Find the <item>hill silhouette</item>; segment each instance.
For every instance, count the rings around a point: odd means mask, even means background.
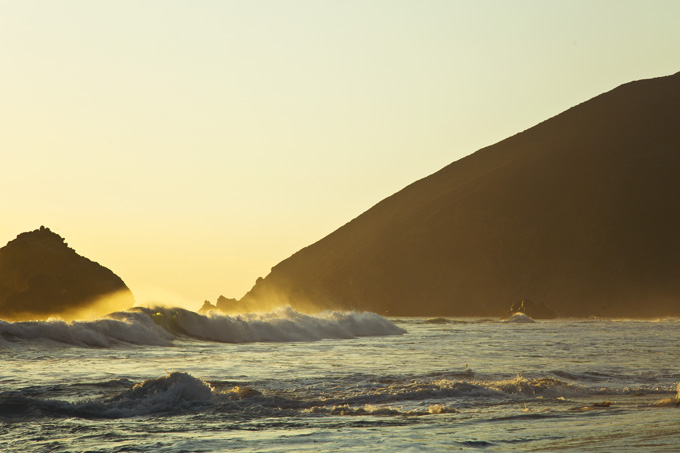
[[[460,160],[394,194],[328,236],[279,263],[242,298],[237,309],[250,310],[286,303],[302,309],[310,303],[319,308],[363,309],[394,315],[461,316],[503,316],[514,301],[531,299],[558,316],[621,316],[640,317],[680,315],[680,134],[680,73],[670,76],[628,83],[594,98],[518,134]]]
[[[78,254],[66,244],[63,238],[48,228],[42,227],[40,229],[20,234],[0,250],[0,318],[14,320],[38,319],[56,315],[68,318],[108,313],[115,310],[128,308],[134,305],[134,297],[123,281],[110,270]]]

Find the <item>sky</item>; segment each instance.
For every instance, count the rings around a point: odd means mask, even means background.
[[[240,298],[274,265],[325,236],[400,189],[481,148],[513,135],[592,97],[630,81],[680,72],[679,2],[675,0],[462,1],[380,0],[66,1],[0,0],[0,245],[43,225],[62,235],[77,252],[113,270],[126,282],[140,303],[161,302],[197,309],[206,299],[214,302],[219,295]]]

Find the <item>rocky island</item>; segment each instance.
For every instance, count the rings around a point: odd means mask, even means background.
[[[96,312],[103,313],[128,308],[134,305],[134,297],[121,278],[105,267],[78,254],[69,246],[61,236],[44,227],[21,234],[0,249],[0,319],[16,320],[41,319],[56,315],[68,318]]]

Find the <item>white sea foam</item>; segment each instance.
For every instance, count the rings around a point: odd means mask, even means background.
[[[125,343],[151,345],[170,345],[173,337],[169,332],[154,323],[152,319],[140,313],[121,312],[112,314],[108,317],[92,321],[80,321],[66,322],[56,319],[51,319],[47,321],[11,322],[0,321],[0,338],[5,339],[5,344],[43,341],[90,347],[109,347],[115,344]]]
[[[440,325],[427,323],[425,318],[405,318],[394,323],[409,330],[409,335],[302,343],[232,344],[204,343],[189,336],[178,318],[170,328],[171,313],[146,309],[124,312],[105,318],[162,333],[173,347],[115,346],[113,350],[55,347],[55,340],[9,337],[0,348],[0,426],[0,444],[13,451],[53,450],[132,450],[155,451],[160,449],[211,450],[222,449],[263,450],[274,443],[285,450],[302,450],[331,442],[347,450],[362,451],[378,446],[390,450],[444,450],[448,448],[484,448],[552,451],[556,449],[581,450],[596,446],[609,450],[655,449],[672,451],[680,441],[674,412],[678,411],[676,355],[680,332],[671,322],[611,322],[607,320],[555,320],[533,324],[510,324],[492,320]],[[204,384],[187,376],[174,382],[158,380],[163,368],[181,370],[207,382],[214,389],[203,394]],[[294,431],[322,433],[312,438],[288,435]],[[155,378],[141,391],[144,379]],[[50,427],[36,435],[36,426]],[[635,426],[641,429],[621,430],[620,426]],[[602,429],[593,435],[592,425]],[[266,321],[262,314],[251,318]],[[27,324],[13,326],[21,331]],[[8,334],[6,323],[1,338]]]
[[[661,399],[652,404],[657,407],[680,407],[680,383],[677,384],[676,391],[677,392],[674,397]]]
[[[551,377],[526,377],[519,375],[512,378],[499,378],[475,379],[472,374],[469,379],[443,378],[412,378],[398,379],[388,385],[365,385],[348,388],[343,392],[339,392],[335,399],[326,398],[325,403],[339,406],[344,404],[357,405],[375,405],[394,404],[407,401],[414,402],[424,401],[439,402],[451,400],[468,404],[472,401],[493,401],[524,402],[538,400],[563,400],[587,398],[605,395],[626,395],[668,393],[668,389],[643,387],[593,387],[573,382],[567,382]],[[667,405],[680,404],[680,392],[677,397],[664,400]]]
[[[88,388],[105,394],[76,402],[43,398],[54,391],[53,387],[38,389],[31,387],[12,394],[0,395],[0,410],[22,413],[32,407],[37,409],[44,415],[55,414],[91,418],[123,418],[156,414],[174,415],[194,411],[207,411],[263,417],[289,415],[297,413],[332,416],[420,416],[456,413],[471,406],[553,401],[557,404],[573,400],[578,401],[599,395],[599,390],[567,383],[553,378],[527,378],[520,376],[511,379],[483,380],[461,379],[445,379],[407,376],[397,379],[390,385],[382,385],[377,381],[366,380],[359,385],[338,386],[335,381],[316,387],[299,388],[292,391],[268,388],[257,389],[248,385],[216,381],[214,385],[184,372],[173,372],[165,376],[146,380],[135,385],[126,379],[89,384]],[[680,386],[678,396],[657,401],[654,406],[678,407],[680,399]],[[612,405],[606,401],[602,403],[576,406],[577,410],[596,409]],[[607,394],[627,394],[629,389],[608,389]],[[109,394],[112,388],[123,388],[113,395]],[[67,391],[67,387],[61,387],[58,392]]]
[[[347,404],[328,406],[314,406],[308,409],[302,411],[306,413],[339,416],[364,416],[368,415],[373,416],[418,416],[440,414],[448,414],[458,412],[449,406],[439,404],[431,405],[425,410],[405,410],[398,408],[379,406],[368,404],[357,407],[352,407]]]
[[[363,336],[378,336],[402,334],[406,332],[378,314],[366,312],[325,312],[315,315],[306,315],[296,311],[289,307],[283,307],[268,313],[254,313],[232,316],[211,312],[206,316],[180,309],[155,308],[150,313],[155,322],[177,335],[185,335],[192,338],[231,343],[242,343],[266,341],[275,342],[310,341],[325,339],[348,339]]]
[[[533,323],[535,322],[532,318],[525,314],[520,312],[518,312],[508,317],[503,319],[503,322],[512,323]]]
[[[347,405],[352,408],[371,406],[384,406],[390,404],[400,404],[407,403],[411,405],[428,402],[432,406],[427,410],[432,413],[450,412],[449,404],[468,404],[481,401],[493,402],[504,401],[522,402],[540,399],[577,398],[591,395],[592,391],[585,387],[550,378],[527,378],[519,376],[511,379],[489,380],[429,379],[400,379],[389,385],[363,385],[336,392],[332,397],[324,396],[322,405],[325,409],[308,408],[311,410],[331,412],[334,406],[338,412]],[[309,400],[314,401],[315,396],[309,395]]]
[[[326,312],[315,315],[306,315],[298,312],[287,306],[269,313],[246,314],[233,317],[214,312],[203,315],[179,308],[158,307],[154,308],[137,308],[127,311],[113,313],[99,320],[66,322],[53,319],[47,321],[13,322],[0,321],[0,337],[5,345],[14,343],[44,341],[91,347],[109,347],[116,344],[171,345],[174,339],[185,338],[231,343],[315,341],[323,339],[347,339],[365,336],[399,335],[406,332],[378,314],[366,312]]]

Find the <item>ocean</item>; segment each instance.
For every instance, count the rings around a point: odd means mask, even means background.
[[[385,318],[372,313],[336,312],[306,315],[285,307],[270,313],[237,316],[201,315],[178,308],[137,308],[93,321],[0,322],[0,451],[179,452],[247,451],[441,451],[461,449],[516,450],[676,450],[680,444],[680,397],[679,386],[680,318],[652,320],[566,319],[534,321],[521,314],[507,320],[460,318]]]

